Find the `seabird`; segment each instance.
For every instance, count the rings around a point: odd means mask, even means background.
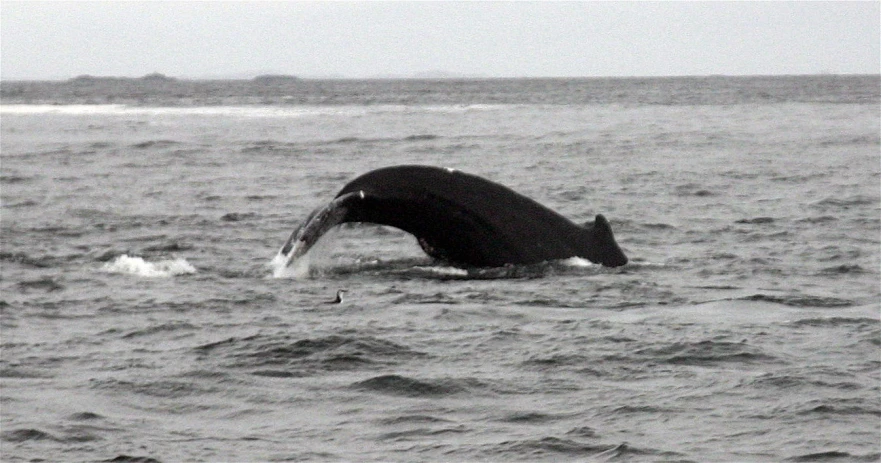
[[[336,294],[336,296],[334,300],[326,302],[328,304],[340,304],[344,303],[343,294],[348,291],[344,289],[339,289]]]

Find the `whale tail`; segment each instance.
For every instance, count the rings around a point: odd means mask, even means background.
[[[628,259],[618,245],[615,239],[608,221],[602,214],[598,214],[593,223],[587,223],[584,227],[588,233],[589,238],[593,245],[588,248],[593,250],[593,256],[586,256],[591,261],[600,263],[605,266],[612,267],[622,266],[628,263]]]

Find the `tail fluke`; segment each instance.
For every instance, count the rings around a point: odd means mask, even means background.
[[[601,263],[602,265],[610,267],[616,267],[626,265],[629,260],[618,245],[615,239],[608,221],[602,214],[598,214],[592,226],[588,224],[586,227],[591,235],[594,244],[595,254],[590,260]]]
[[[328,204],[313,211],[302,224],[295,229],[279,251],[279,256],[284,257],[285,267],[289,266],[298,258],[306,254],[325,233],[335,226],[343,222],[352,202],[362,200],[364,196],[363,190],[343,195],[335,199]]]

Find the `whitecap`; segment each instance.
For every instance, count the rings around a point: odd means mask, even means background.
[[[591,267],[595,265],[587,259],[575,256],[560,260],[559,263],[565,266],[570,267]]]
[[[308,253],[296,259],[288,265],[288,257],[280,252],[267,264],[272,270],[272,278],[284,278],[303,279],[310,277],[310,254]]]
[[[467,270],[461,268],[449,266],[415,266],[414,269],[441,276],[463,277],[467,277],[469,274]]]
[[[182,258],[158,261],[159,262],[149,262],[140,257],[133,257],[123,254],[111,262],[106,263],[102,269],[107,272],[111,273],[128,274],[143,277],[155,278],[160,277],[169,277],[179,275],[196,273],[195,267]]]

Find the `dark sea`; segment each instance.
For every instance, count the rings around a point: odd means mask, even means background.
[[[0,431],[2,462],[501,461],[880,461],[881,445],[881,76],[719,77],[580,79],[318,81],[276,78],[247,81],[180,81],[155,75],[137,79],[79,78],[62,82],[1,82],[2,149]],[[353,178],[372,169],[399,164],[424,164],[455,168],[502,183],[580,223],[604,213],[631,263],[612,270],[578,258],[499,270],[458,269],[425,256],[413,237],[392,227],[345,225],[327,236],[289,273],[270,265],[291,230]],[[327,305],[339,288],[348,290],[344,304]]]

